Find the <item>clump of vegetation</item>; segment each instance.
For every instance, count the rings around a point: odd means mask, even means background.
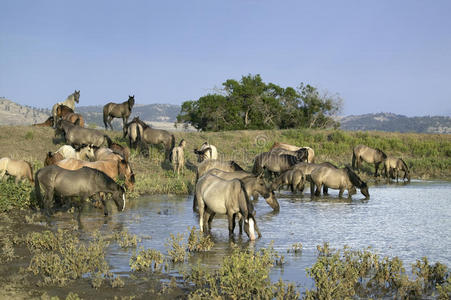
[[[442,295],[446,287],[446,282],[450,276],[447,267],[439,263],[430,266],[426,257],[412,265],[412,272],[414,279],[409,279],[401,260],[396,257],[391,259],[387,257],[382,258],[368,250],[358,251],[345,247],[342,251],[330,249],[326,242],[323,246],[318,246],[319,255],[317,261],[311,268],[307,269],[308,273],[315,281],[315,288],[306,292],[306,299],[339,299],[355,297],[376,298],[394,297],[399,298],[419,298],[432,296],[436,288]]]
[[[126,230],[114,233],[113,237],[115,241],[117,241],[119,245],[123,248],[136,248],[139,242],[140,243],[141,242],[141,238],[140,238],[136,235],[128,233],[129,232]]]
[[[0,241],[0,252],[0,261],[1,263],[5,263],[10,261],[17,257],[15,254],[15,251],[13,246],[13,242],[7,237],[9,236],[3,236]]]
[[[187,246],[188,247],[188,251],[193,252],[201,252],[210,250],[214,245],[214,243],[211,239],[211,235],[206,235],[201,232],[198,229],[197,231],[195,226],[192,227],[187,229],[190,230]]]
[[[10,177],[0,183],[0,212],[8,211],[14,208],[27,208],[31,206],[36,206],[36,200],[34,196],[34,187],[27,181],[23,181],[16,184],[14,177]]]
[[[187,244],[184,242],[185,234],[176,233],[178,234],[174,236],[171,232],[170,237],[167,241],[166,246],[168,250],[168,254],[171,259],[172,262],[176,263],[185,261],[185,258],[190,254],[186,251],[187,249]]]
[[[195,291],[190,294],[190,299],[219,298],[244,299],[269,299],[273,298],[282,299],[297,299],[301,296],[291,283],[286,285],[282,280],[275,284],[271,283],[269,276],[269,272],[274,265],[277,258],[276,253],[272,247],[254,252],[249,250],[241,250],[236,246],[234,246],[230,255],[224,257],[223,262],[219,270],[210,272],[200,265],[194,266],[190,274],[186,275],[186,279],[195,284]]]
[[[35,232],[26,236],[26,244],[33,255],[27,270],[35,275],[39,275],[42,279],[41,284],[53,284],[63,286],[72,280],[80,278],[83,276],[93,276],[93,274],[105,274],[108,272],[109,268],[105,258],[105,250],[108,245],[106,241],[97,234],[94,234],[91,241],[84,243],[79,240],[75,232],[67,230],[58,230],[57,234],[46,230],[42,233]],[[93,283],[99,284],[97,275],[95,275]]]
[[[288,249],[287,252],[300,253],[301,253],[303,248],[302,243],[298,242],[300,243],[296,243],[292,244],[291,249]]]
[[[136,253],[131,257],[129,262],[130,266],[133,271],[141,272],[150,271],[148,270],[155,271],[161,271],[165,258],[163,254],[159,251],[152,249],[146,249],[148,250],[141,249],[136,255]]]

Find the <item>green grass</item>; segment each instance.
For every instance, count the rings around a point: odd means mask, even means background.
[[[164,155],[161,147],[150,147],[150,157],[146,158],[132,150],[131,159],[131,164],[136,176],[136,183],[135,190],[130,196],[135,196],[139,194],[187,194],[193,191],[197,161],[192,149],[197,148],[205,141],[215,145],[218,149],[220,159],[234,160],[246,169],[250,170],[255,156],[261,152],[268,151],[274,142],[282,142],[302,146],[308,146],[314,148],[317,162],[329,161],[340,166],[351,165],[352,148],[358,144],[363,144],[381,149],[389,155],[401,157],[405,160],[412,172],[412,178],[425,178],[446,179],[451,178],[451,135],[441,134],[394,133],[380,132],[349,132],[338,130],[289,129],[291,130],[268,130],[213,132],[174,132],[177,144],[183,137],[187,142],[185,153],[187,165],[183,173],[178,176],[174,174],[169,163],[164,161]],[[44,157],[48,151],[54,151],[63,145],[62,139],[54,136],[54,130],[50,128],[42,128],[27,126],[0,126],[0,157],[10,157],[16,159],[24,159],[32,163],[34,171],[43,166]],[[31,202],[30,198],[16,202],[8,196],[15,193],[10,186],[5,186],[3,182],[0,191],[0,210],[5,210],[5,207],[25,207]],[[120,131],[107,132],[114,141],[124,145],[128,144]],[[364,172],[373,172],[374,166],[364,164]],[[372,177],[363,175],[366,180]],[[26,188],[31,190],[31,186]]]

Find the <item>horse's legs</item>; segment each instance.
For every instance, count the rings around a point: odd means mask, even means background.
[[[233,236],[233,234],[235,226],[235,214],[231,213],[228,213],[228,224],[229,232],[229,236]]]
[[[344,190],[345,189],[341,188],[339,190],[339,196],[338,194],[339,198],[342,198],[343,192],[344,194]],[[349,191],[348,192],[349,194]]]
[[[4,180],[3,179],[6,173],[6,168],[3,170],[2,171],[0,174],[0,180]]]
[[[315,196],[320,196],[321,192],[321,188],[323,187],[323,183],[319,183],[321,184],[316,184],[316,187]]]
[[[103,206],[104,212],[104,216],[108,216],[108,211],[105,198],[106,195],[105,194],[101,194],[100,196],[101,202]]]
[[[315,184],[313,180],[311,180],[310,185],[311,198],[314,198],[315,194]]]
[[[197,202],[198,209],[199,213],[199,223],[200,231],[203,232],[204,232],[204,213],[205,205],[203,201],[200,196],[201,195],[197,195],[197,201],[195,201],[193,201],[193,210],[195,210],[195,206],[196,202]]]
[[[328,195],[328,187],[325,185],[323,185],[323,193],[324,195]]]
[[[203,225],[202,225],[204,229],[203,231],[207,233],[209,233],[211,229],[210,213],[208,209],[209,208],[206,208],[203,214]]]
[[[239,230],[239,234],[242,235],[243,231],[243,227],[244,219],[242,215],[240,215],[242,214],[238,212],[236,215],[237,215],[238,219]]]
[[[375,164],[375,172],[374,177],[377,177],[378,176],[377,172],[378,174],[378,170],[380,162],[376,163]]]

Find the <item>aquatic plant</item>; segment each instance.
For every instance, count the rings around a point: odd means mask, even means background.
[[[1,263],[5,263],[10,261],[17,257],[15,254],[15,249],[14,251],[13,243],[8,236],[3,236],[0,241],[1,248],[0,249],[0,261]]]
[[[211,237],[212,236],[203,234],[200,230],[196,230],[195,226],[191,227],[193,228],[188,227],[189,232],[190,231],[188,239],[187,247],[189,252],[201,252],[210,250],[214,245],[214,243],[211,239]]]
[[[141,249],[137,254],[135,253],[130,259],[129,264],[132,270],[132,271],[143,272],[151,270],[152,271],[161,271],[164,260],[164,255],[160,251],[153,249],[146,249],[148,250]]]
[[[418,260],[412,267],[413,279],[409,279],[402,262],[398,257],[390,258],[386,257],[382,258],[368,250],[352,250],[345,246],[342,250],[329,249],[329,244],[325,244],[317,247],[319,253],[317,260],[313,266],[307,269],[308,274],[315,280],[315,288],[306,291],[306,299],[340,299],[353,297],[376,298],[394,297],[399,298],[419,298],[431,296],[436,290],[443,293],[446,288],[445,281],[450,277],[447,267],[442,264],[429,265],[427,259]]]
[[[175,235],[171,233],[170,236],[165,244],[167,249],[168,249],[168,254],[172,262],[176,263],[179,262],[183,262],[188,255],[189,257],[189,253],[187,253],[187,245],[184,241],[185,234],[176,233],[178,234],[176,235]]]
[[[286,285],[282,280],[275,284],[271,283],[269,276],[270,269],[275,265],[276,253],[272,247],[256,251],[244,250],[240,250],[237,246],[233,246],[231,254],[223,258],[223,262],[219,270],[215,271],[208,271],[199,264],[193,267],[191,272],[185,276],[185,279],[193,283],[196,290],[189,295],[190,299],[222,298],[239,299],[270,299],[275,297],[279,299],[299,299],[299,293],[295,290],[293,285]]]
[[[74,280],[83,276],[92,276],[92,274],[104,274],[108,271],[109,267],[105,259],[105,250],[108,244],[100,235],[94,234],[91,241],[84,243],[79,240],[75,232],[67,230],[59,230],[56,234],[49,231],[41,233],[34,232],[26,237],[26,243],[30,250],[33,254],[27,271],[40,276],[42,280],[40,284],[55,284],[61,286],[66,285],[69,281]]]
[[[288,254],[290,252],[297,253],[301,253],[303,248],[302,243],[298,242],[300,243],[296,243],[292,244],[291,249],[289,249],[287,250]]]
[[[29,181],[23,181],[16,184],[14,177],[10,177],[6,179],[8,180],[3,180],[0,185],[0,212],[8,211],[14,208],[26,208],[32,206],[36,206],[36,201],[34,195],[34,188]]]
[[[117,241],[119,245],[123,248],[136,248],[139,242],[140,243],[141,242],[141,238],[134,234],[131,234],[126,230],[114,233],[113,237],[115,241]]]

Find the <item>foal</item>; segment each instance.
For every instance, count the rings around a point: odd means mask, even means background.
[[[184,154],[184,149],[186,145],[186,141],[183,139],[179,142],[179,146],[175,147],[172,149],[170,159],[173,165],[173,170],[179,174],[181,169],[183,171],[185,163]]]

